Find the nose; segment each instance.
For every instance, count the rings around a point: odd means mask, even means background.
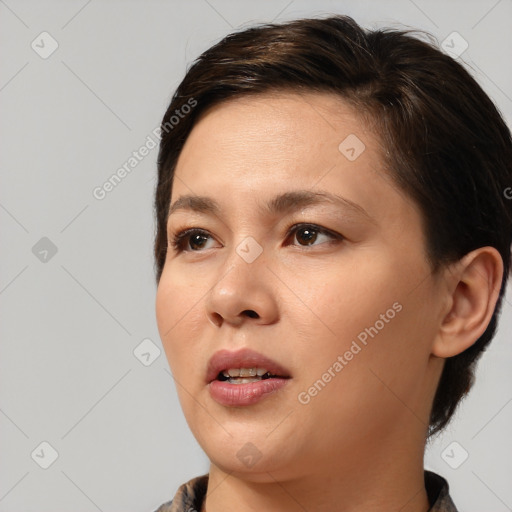
[[[205,301],[206,313],[210,321],[217,327],[227,324],[238,327],[247,322],[265,325],[274,323],[278,317],[278,303],[276,299],[275,276],[268,268],[262,253],[255,261],[248,263],[235,252],[222,269],[222,275],[209,291]]]

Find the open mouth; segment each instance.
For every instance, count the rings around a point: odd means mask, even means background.
[[[231,384],[246,384],[274,378],[289,378],[273,374],[264,368],[242,368],[238,369],[230,369],[219,372],[216,380],[223,382],[227,382]]]
[[[246,348],[237,351],[219,350],[213,355],[208,364],[205,379],[211,398],[222,406],[231,407],[242,407],[254,405],[270,396],[274,396],[289,383],[292,377],[288,370],[275,361],[250,349]]]

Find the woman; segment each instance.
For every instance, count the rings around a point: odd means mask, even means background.
[[[163,119],[155,203],[157,222],[155,245],[158,327],[188,425],[211,461],[209,473],[184,484],[172,500],[157,511],[346,511],[395,510],[415,512],[456,510],[444,479],[422,468],[426,439],[446,426],[472,382],[476,360],[493,337],[509,271],[512,217],[505,191],[512,182],[512,143],[509,131],[493,103],[460,64],[427,43],[397,30],[364,31],[350,17],[337,16],[256,27],[231,35],[201,55],[180,84]]]

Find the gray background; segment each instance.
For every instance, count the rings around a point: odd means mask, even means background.
[[[154,227],[152,209],[157,149],[153,149],[102,201],[92,195],[142,145],[160,121],[173,92],[184,74],[188,63],[230,31],[253,24],[330,13],[347,13],[366,26],[414,27],[431,31],[441,42],[455,30],[470,44],[461,57],[512,125],[512,4],[510,0],[431,2],[425,0],[375,1],[290,1],[258,2],[221,0],[167,1],[32,1],[0,0],[1,75],[0,86],[2,152],[1,156],[0,221],[2,230],[0,384],[0,512],[38,512],[151,511],[172,497],[180,484],[208,470],[207,460],[186,426],[160,342],[154,314],[155,290],[152,255]],[[509,292],[497,337],[478,368],[477,384],[449,429],[428,448],[425,465],[448,478],[456,502],[463,512],[499,512],[512,510],[512,464],[510,435],[512,422],[512,343],[512,296]],[[50,50],[52,41],[41,33],[46,30],[59,45],[52,55],[39,55]],[[59,454],[52,464],[52,448],[47,443]]]

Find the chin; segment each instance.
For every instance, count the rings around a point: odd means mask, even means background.
[[[263,455],[259,459],[249,462],[245,460],[239,460],[236,452],[227,454],[223,453],[207,454],[211,464],[216,466],[225,473],[237,478],[256,483],[274,483],[276,479],[285,480],[290,477],[285,470],[284,466],[290,466],[286,461],[280,460],[278,451],[277,449],[274,457],[270,457]]]
[[[205,429],[203,438],[197,437],[196,438],[212,464],[218,467],[225,473],[240,477],[253,482],[275,482],[274,478],[279,475],[286,479],[289,470],[298,467],[297,463],[291,460],[283,446],[284,440],[277,436],[273,439],[269,439],[266,431],[259,434],[254,432],[248,437],[246,427],[237,431],[227,428],[232,435],[228,434],[218,425],[215,433],[210,429]]]

